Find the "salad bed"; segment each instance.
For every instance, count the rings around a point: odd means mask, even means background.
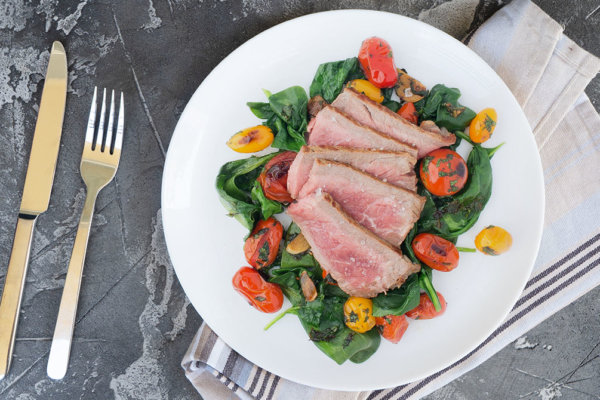
[[[414,251],[416,239],[422,234],[433,234],[453,245],[458,237],[474,225],[490,197],[492,190],[492,170],[490,160],[498,148],[486,148],[475,142],[484,135],[477,136],[471,127],[467,136],[465,130],[479,115],[459,103],[460,91],[440,84],[428,90],[404,71],[392,69],[396,78],[390,87],[374,89],[362,82],[373,82],[373,68],[365,67],[359,56],[319,65],[308,94],[302,87],[294,86],[276,93],[265,92],[268,101],[248,103],[250,110],[263,121],[259,127],[252,127],[239,137],[230,139],[230,147],[239,149],[269,136],[260,126],[267,127],[272,137],[271,147],[281,150],[267,155],[229,162],[222,166],[216,181],[217,192],[228,212],[249,230],[244,250],[248,261],[254,268],[236,274],[234,285],[254,306],[267,312],[275,312],[283,304],[278,289],[293,305],[277,317],[273,322],[287,314],[297,315],[308,336],[322,351],[339,364],[348,360],[359,363],[369,358],[379,347],[381,336],[397,343],[408,325],[406,318],[430,318],[441,314],[446,306],[443,297],[435,291],[432,280],[432,262],[422,255],[436,243],[431,241],[423,250]],[[329,104],[348,85],[364,93],[371,98],[379,98],[381,104],[415,124],[432,120],[438,128],[446,128],[457,136],[457,142],[441,156],[426,155],[417,166],[417,175],[421,175],[416,192],[427,199],[421,215],[402,245],[402,252],[414,262],[422,263],[421,271],[408,277],[401,287],[377,295],[367,304],[343,292],[307,249],[296,253],[292,245],[302,232],[293,222],[284,233],[282,226],[271,217],[282,212],[291,200],[284,183],[293,155],[305,144],[309,118],[309,97],[321,96]],[[428,187],[427,172],[432,165],[442,166],[443,173],[450,174],[456,169],[447,156],[463,139],[474,145],[466,161],[468,178],[461,189],[447,179],[443,180],[450,186],[441,190],[458,190],[453,194],[436,195],[434,186]],[[480,248],[488,254],[499,253],[504,249],[494,248],[496,241]],[[449,252],[444,250],[444,256],[433,254],[434,260],[447,262]],[[495,117],[492,125],[488,120],[487,127],[490,134],[495,124]],[[450,169],[443,171],[447,161]],[[451,263],[458,264],[457,256]]]

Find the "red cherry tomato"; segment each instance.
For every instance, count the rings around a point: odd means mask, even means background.
[[[291,203],[293,200],[287,189],[287,185],[288,171],[292,162],[295,158],[297,153],[290,151],[286,151],[276,156],[268,162],[260,175],[258,179],[265,195],[269,199],[284,203]]]
[[[404,315],[399,316],[393,315],[389,315],[382,317],[376,317],[376,325],[379,330],[381,335],[386,339],[393,343],[398,343],[407,329],[408,327],[408,323]]]
[[[244,246],[244,252],[247,262],[254,267],[258,269],[270,265],[275,259],[278,253],[280,243],[283,236],[283,228],[280,222],[271,217],[266,220],[260,220],[246,240]]]
[[[248,300],[250,304],[259,310],[266,313],[272,313],[280,310],[283,303],[283,294],[281,288],[275,284],[267,282],[263,279],[259,272],[252,268],[248,267],[242,267],[237,271],[232,280],[232,283],[236,291],[237,291]]]
[[[386,88],[393,87],[396,83],[398,79],[398,73],[393,60],[393,54],[390,45],[383,39],[375,37],[371,37],[363,41],[360,49],[358,58],[365,75],[370,82],[379,88]]]
[[[459,253],[453,243],[445,239],[435,235],[427,233],[421,233],[414,238],[412,242],[412,248],[417,258],[431,268],[440,271],[447,272],[452,270],[458,266],[459,258]]]
[[[413,103],[409,102],[407,102],[399,109],[397,113],[402,117],[413,124],[417,125],[418,121],[418,114],[416,110],[416,108]]]
[[[437,196],[446,196],[454,194],[460,191],[464,186],[468,177],[468,171],[467,166],[463,158],[457,153],[449,149],[441,148],[433,151],[426,155],[421,161],[419,169],[420,173],[420,177],[426,189],[431,193]]]
[[[429,297],[425,292],[420,295],[420,302],[418,306],[412,310],[408,311],[405,315],[410,318],[417,319],[431,319],[441,315],[445,312],[446,308],[446,302],[442,295],[438,292],[436,292],[440,301],[441,309],[439,312],[436,312],[433,304]]]

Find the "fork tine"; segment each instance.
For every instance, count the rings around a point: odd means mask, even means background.
[[[94,87],[94,91],[89,116],[86,132],[85,139],[86,142],[93,143],[95,127],[96,114],[97,104],[96,106],[97,98],[97,87]]]
[[[92,147],[94,150],[98,144],[99,143],[103,143],[105,134],[104,129],[104,122],[106,111],[106,88],[103,89],[102,103],[99,122],[99,125],[97,133],[96,138]]]
[[[101,150],[105,151],[107,145],[110,152],[113,140],[113,134],[114,112],[115,105],[114,102],[115,93],[113,89],[111,92],[111,101],[108,120],[108,123]]]
[[[114,149],[120,150],[122,147],[123,138],[124,124],[124,99],[122,91],[121,93],[119,110],[117,124],[116,135],[114,145]]]

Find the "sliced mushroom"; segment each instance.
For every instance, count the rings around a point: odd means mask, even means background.
[[[303,271],[300,276],[300,283],[302,291],[306,301],[310,302],[316,299],[317,293],[316,287],[306,271]]]
[[[428,131],[439,134],[442,134],[441,129],[436,125],[434,121],[429,120],[425,120],[421,122],[420,127],[421,128]]]
[[[302,233],[299,233],[293,240],[288,243],[286,250],[289,254],[295,255],[303,253],[310,249],[310,245],[306,240]]]
[[[421,83],[417,80],[413,78],[404,71],[399,69],[398,71],[399,75],[398,77],[398,81],[396,85],[396,92],[399,97],[404,101],[413,103],[418,101],[422,99],[427,93],[427,88]]]

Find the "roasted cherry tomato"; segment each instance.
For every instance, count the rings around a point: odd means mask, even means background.
[[[281,289],[278,285],[265,281],[262,277],[259,272],[252,268],[248,267],[242,267],[237,271],[232,280],[232,283],[236,291],[237,291],[248,300],[250,304],[259,310],[266,313],[272,313],[280,310],[283,303],[283,294]]]
[[[283,228],[280,222],[271,217],[266,220],[260,220],[246,240],[244,246],[244,254],[249,264],[258,269],[270,265],[274,261],[278,254],[279,246],[283,236]]]
[[[274,135],[269,127],[262,125],[251,127],[237,133],[230,138],[227,144],[230,148],[237,152],[244,153],[250,153],[257,152],[266,148],[274,141]]]
[[[441,148],[433,151],[426,155],[421,161],[419,170],[421,179],[426,189],[431,193],[437,196],[446,196],[455,194],[463,188],[468,178],[468,171],[467,166],[463,158],[456,152],[449,149]]]
[[[401,106],[397,113],[409,122],[416,125],[418,122],[418,114],[415,107],[413,103],[407,102],[409,103],[405,103],[402,107]]]
[[[372,100],[379,103],[383,102],[384,98],[380,88],[379,88],[367,80],[361,79],[356,79],[348,82],[347,86],[354,89],[356,91],[365,95]]]
[[[431,268],[436,270],[445,272],[450,271],[458,266],[459,258],[459,253],[454,244],[451,242],[445,239],[435,235],[427,233],[421,233],[414,238],[412,242],[412,248],[417,258]]]
[[[393,343],[398,343],[407,329],[408,327],[408,322],[404,315],[399,316],[395,315],[389,315],[382,317],[376,317],[376,324],[379,330],[382,337],[388,340]]]
[[[288,172],[291,164],[295,158],[297,153],[290,151],[286,151],[276,156],[267,163],[258,179],[265,195],[269,199],[284,203],[292,202],[293,200],[287,189]]]
[[[494,108],[486,108],[477,114],[475,118],[471,122],[469,128],[469,135],[471,140],[476,143],[482,143],[488,140],[491,136],[495,128],[497,120],[497,114]]]
[[[363,41],[360,49],[358,58],[367,79],[378,88],[386,88],[393,87],[396,83],[398,79],[398,73],[394,64],[393,55],[390,45],[383,39],[375,37],[371,37]]]
[[[478,250],[489,255],[499,255],[509,250],[512,244],[512,238],[509,232],[502,228],[497,226],[490,225],[482,230],[475,238],[475,244]]]
[[[439,312],[436,312],[433,304],[430,298],[425,292],[420,295],[420,302],[418,306],[412,310],[408,311],[405,315],[410,318],[417,319],[431,319],[438,316],[444,314],[446,307],[446,302],[442,295],[438,292],[436,292],[440,301],[441,309]]]
[[[371,299],[351,296],[346,301],[344,305],[344,321],[347,327],[358,333],[363,333],[368,331],[375,326],[375,318],[372,313],[373,309],[373,303]]]

